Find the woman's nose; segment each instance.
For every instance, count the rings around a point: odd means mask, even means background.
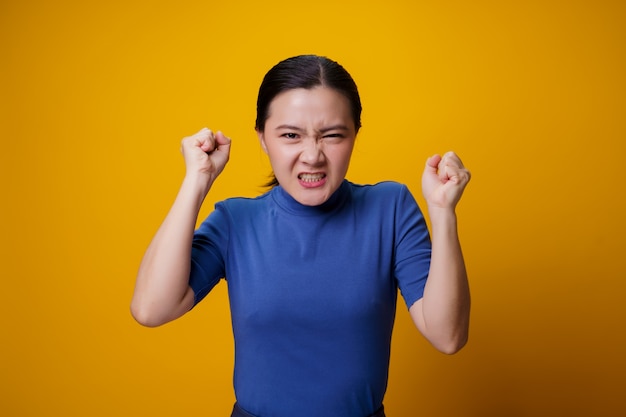
[[[324,157],[322,146],[319,140],[308,140],[304,142],[304,146],[301,152],[300,157],[301,161],[310,164],[317,164],[323,161]]]

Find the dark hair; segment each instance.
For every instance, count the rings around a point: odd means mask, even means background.
[[[283,60],[270,69],[265,76],[259,89],[257,104],[257,114],[255,127],[257,131],[263,132],[269,111],[270,104],[277,95],[288,90],[301,88],[310,89],[321,86],[333,89],[342,94],[348,99],[355,127],[355,132],[358,132],[361,126],[361,116],[362,108],[360,98],[356,84],[351,76],[340,64],[326,57],[314,55],[300,55]],[[279,185],[274,175],[267,186]]]

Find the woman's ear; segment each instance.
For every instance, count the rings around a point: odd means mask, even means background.
[[[268,152],[264,137],[264,133],[261,131],[260,130],[256,130],[261,146],[265,153],[267,154]]]

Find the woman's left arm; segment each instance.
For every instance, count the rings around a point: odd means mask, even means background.
[[[470,178],[470,174],[456,154],[449,152],[442,156],[436,155],[427,160],[422,180],[423,193],[427,202],[429,215],[431,221],[432,249],[430,269],[423,297],[410,307],[410,314],[416,326],[435,348],[446,354],[455,354],[467,343],[469,328],[470,304],[470,294],[466,270],[457,231],[457,219],[455,208]]]

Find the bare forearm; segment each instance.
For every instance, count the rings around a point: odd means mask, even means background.
[[[469,327],[470,296],[466,270],[457,231],[457,222],[454,210],[448,209],[436,209],[430,211],[432,230],[432,250],[430,271],[423,298],[411,308],[421,309],[419,328],[435,347],[446,353],[454,353],[463,347],[467,340]]]
[[[134,316],[140,323],[150,326],[159,325],[176,318],[188,311],[193,300],[188,284],[190,265],[192,240],[198,213],[205,195],[204,188],[195,178],[185,178],[176,199],[169,212],[146,251],[138,272],[135,290],[131,306],[131,310]]]
[[[193,305],[194,295],[189,285],[189,276],[191,261],[191,250],[195,226],[200,208],[205,197],[215,180],[223,170],[229,158],[231,140],[221,132],[214,134],[209,128],[204,128],[195,134],[184,138],[181,143],[181,151],[184,157],[186,166],[186,175],[173,206],[147,249],[138,272],[135,289],[131,305],[131,312],[138,322],[147,326],[156,326],[172,320],[186,313]]]

